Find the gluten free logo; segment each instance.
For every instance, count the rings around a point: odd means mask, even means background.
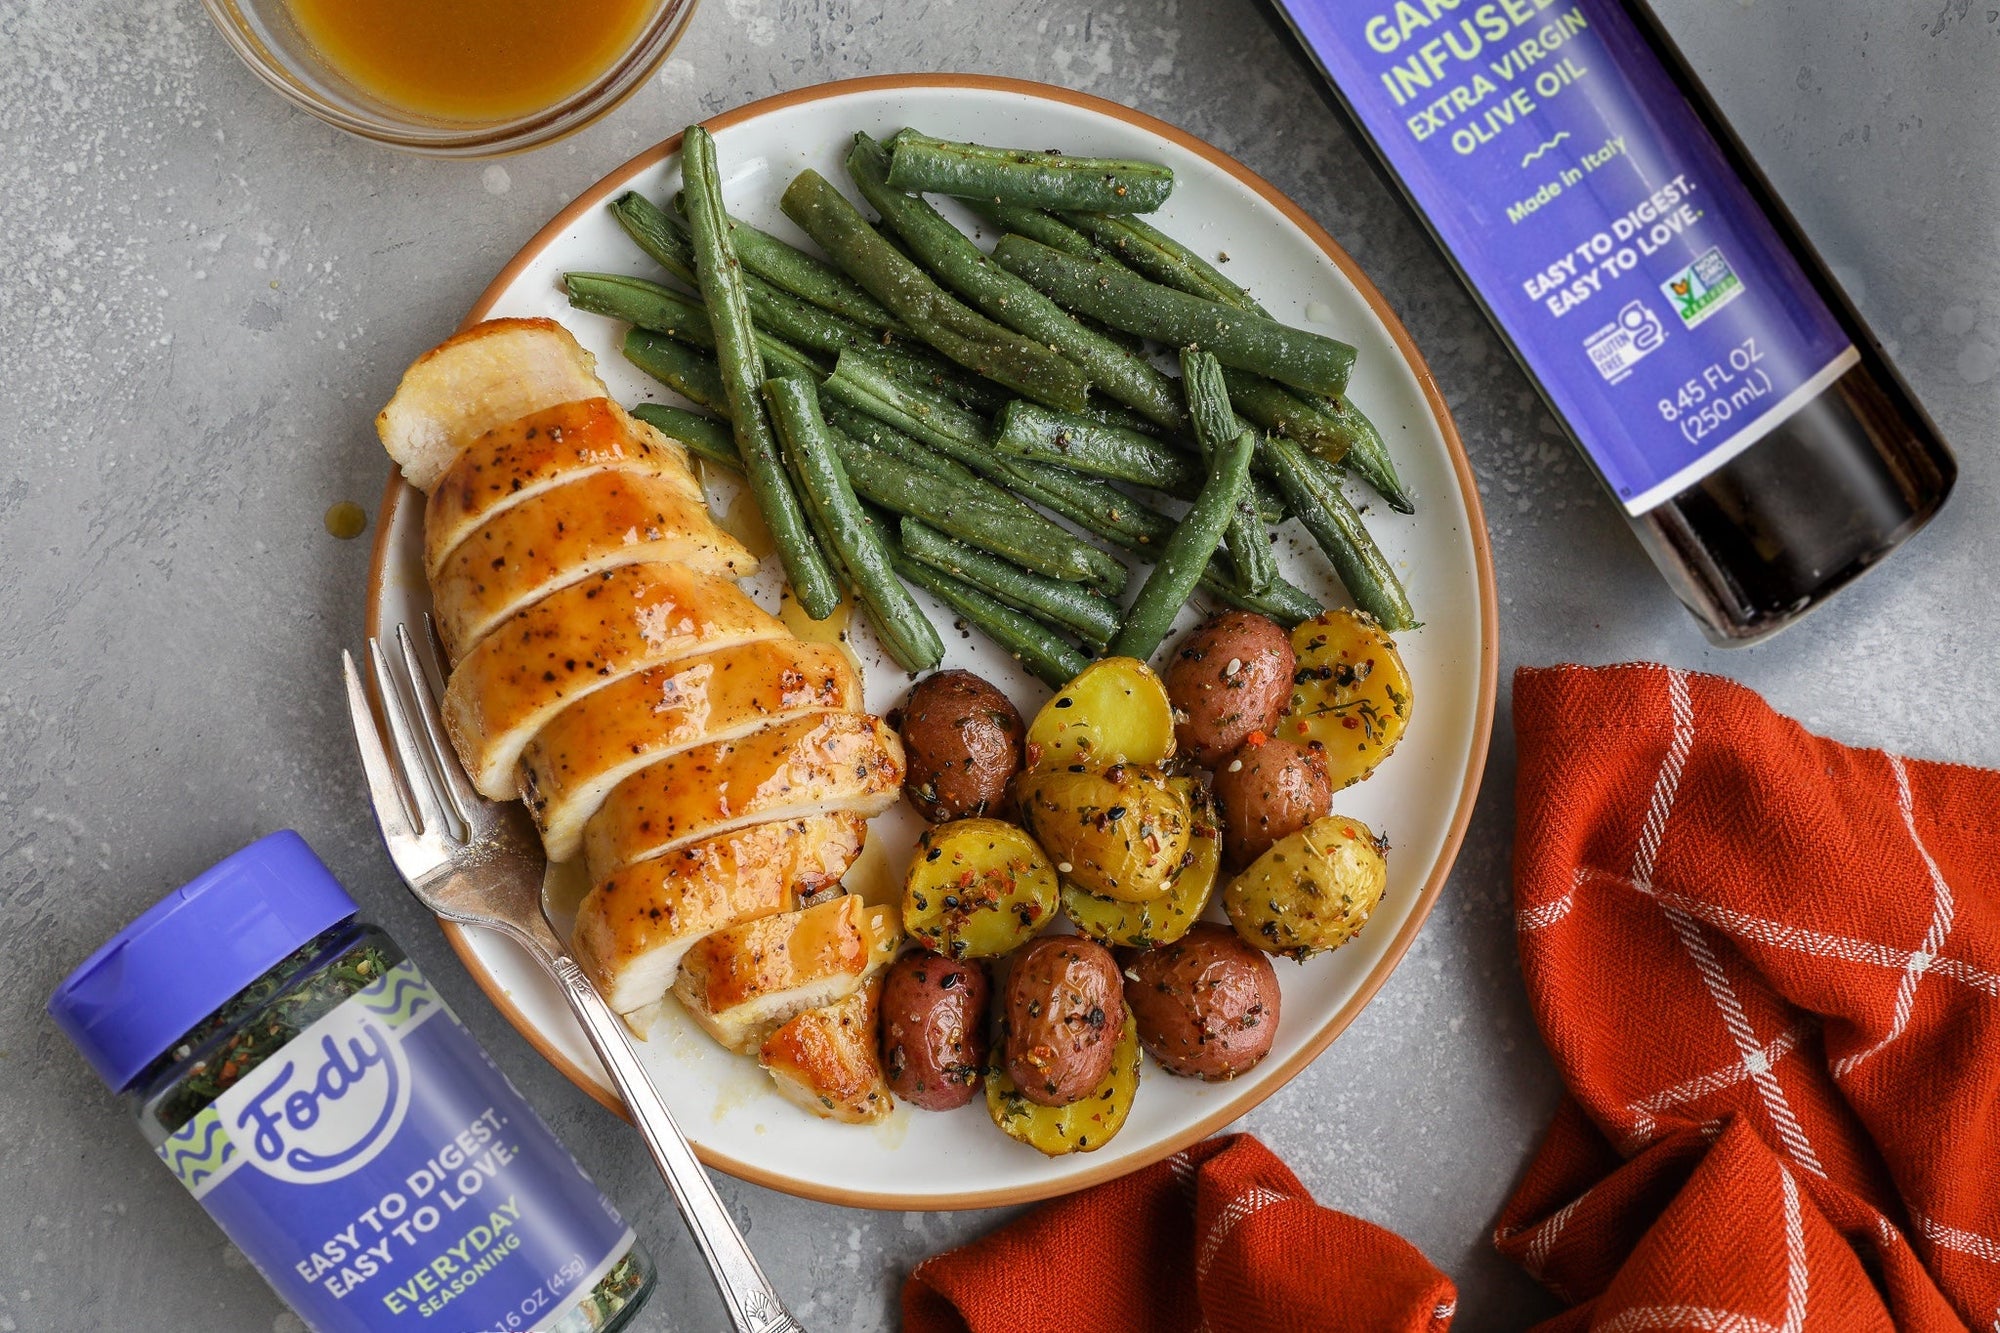
[[[1685,327],[1693,329],[1744,291],[1742,283],[1718,248],[1711,248],[1661,285],[1660,290],[1670,301]]]
[[[1637,363],[1665,342],[1666,330],[1658,314],[1641,300],[1633,300],[1623,307],[1614,321],[1595,331],[1585,341],[1585,351],[1608,384],[1619,384],[1629,377]]]

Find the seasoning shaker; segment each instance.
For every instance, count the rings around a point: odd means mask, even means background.
[[[132,1112],[160,1157],[306,1324],[321,1333],[378,1333],[404,1328],[605,1333],[627,1324],[652,1289],[654,1266],[625,1222],[387,933],[359,918],[357,906],[298,834],[285,830],[245,847],[151,907],[65,978],[49,1002],[50,1015]]]

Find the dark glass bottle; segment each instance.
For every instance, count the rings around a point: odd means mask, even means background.
[[[1957,475],[1950,450],[1652,13],[1622,0],[1428,0],[1400,5],[1365,0],[1275,0],[1328,84],[1332,102],[1468,284],[1561,423],[1605,481],[1668,582],[1718,645],[1750,644],[1786,626],[1883,558],[1939,511]],[[1607,271],[1589,288],[1594,241],[1609,238]]]

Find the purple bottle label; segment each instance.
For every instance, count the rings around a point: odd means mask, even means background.
[[[1641,514],[1692,485],[1752,445],[1858,362],[1858,352],[1617,0],[1280,0],[1293,26],[1375,142],[1629,513]]]
[[[633,1244],[633,1233],[410,962],[403,962],[314,1023],[231,1088],[160,1146],[160,1156],[300,1316],[319,1333],[391,1330],[508,1331],[547,1328],[585,1297]]]

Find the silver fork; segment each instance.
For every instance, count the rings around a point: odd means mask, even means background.
[[[353,657],[342,653],[349,708],[378,824],[393,861],[417,899],[449,921],[498,930],[526,949],[557,983],[630,1110],[708,1266],[735,1328],[742,1333],[804,1333],[798,1321],[785,1309],[635,1054],[618,1020],[553,930],[541,905],[545,858],[521,805],[488,801],[476,792],[445,740],[435,683],[444,676],[429,623],[418,635],[398,625],[394,658],[372,637],[367,652],[388,735],[386,746]]]

